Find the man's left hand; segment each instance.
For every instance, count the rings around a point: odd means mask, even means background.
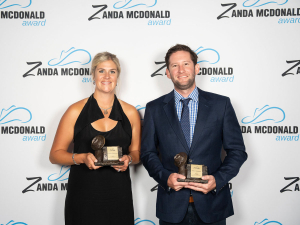
[[[216,187],[216,182],[214,176],[210,175],[207,175],[202,177],[203,180],[208,180],[208,183],[204,184],[200,183],[189,182],[188,185],[185,186],[185,188],[188,188],[197,191],[204,192],[202,193],[206,194],[215,189]]]

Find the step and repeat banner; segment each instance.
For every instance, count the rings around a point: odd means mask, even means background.
[[[236,215],[228,218],[228,224],[239,225],[299,225],[300,181],[299,119],[300,107],[298,103],[300,75],[300,0],[84,0],[61,1],[55,0],[0,0],[1,53],[0,82],[1,103],[0,108],[1,171],[0,204],[0,224],[7,225],[19,224],[34,225],[64,224],[64,202],[68,184],[69,166],[54,165],[49,162],[49,154],[58,124],[63,114],[70,105],[91,95],[94,90],[90,73],[91,60],[96,53],[106,51],[116,54],[120,60],[122,70],[117,88],[117,96],[137,108],[143,121],[146,103],[173,90],[173,83],[166,77],[165,52],[176,43],[189,45],[197,54],[201,69],[196,78],[196,83],[201,89],[230,97],[240,124],[249,157],[237,177],[229,182]],[[130,166],[131,171],[135,216],[135,224],[146,225],[159,224],[155,214],[157,183],[149,176],[142,164]]]

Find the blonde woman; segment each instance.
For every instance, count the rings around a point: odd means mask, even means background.
[[[68,188],[65,205],[65,225],[71,225],[101,224],[108,225],[134,225],[133,207],[130,175],[128,165],[138,163],[140,159],[141,129],[140,118],[136,108],[117,98],[115,94],[115,90],[121,70],[119,61],[115,55],[107,52],[96,54],[92,62],[92,74],[95,87],[94,93],[88,98],[82,100],[70,106],[65,113],[60,121],[50,154],[50,161],[55,164],[72,165],[70,172],[68,184]],[[96,159],[91,148],[91,141],[96,135],[101,135],[105,137],[105,146],[122,146],[123,156],[120,160],[125,162],[122,166],[105,167],[95,166]],[[72,140],[74,141],[74,153],[67,152],[68,147]]]

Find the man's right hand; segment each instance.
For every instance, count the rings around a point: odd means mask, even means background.
[[[183,188],[189,184],[186,182],[178,182],[177,180],[178,178],[182,179],[186,179],[186,177],[180,174],[176,173],[172,173],[169,177],[167,183],[168,186],[176,191],[178,191],[182,189]]]

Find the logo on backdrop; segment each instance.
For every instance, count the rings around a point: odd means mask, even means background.
[[[249,115],[243,118],[241,121],[242,124],[249,125],[247,126],[241,126],[242,133],[253,133],[264,134],[268,135],[269,134],[276,134],[275,141],[299,141],[298,126],[287,126],[279,125],[267,126],[262,124],[266,123],[273,124],[281,123],[285,120],[286,116],[284,110],[278,107],[266,105],[261,108],[256,108],[253,113],[249,113]],[[255,125],[254,127],[250,125]]]
[[[63,50],[60,54],[59,57],[49,60],[48,65],[51,66],[63,66],[74,63],[78,63],[81,65],[85,65],[91,62],[91,56],[89,52],[83,49],[76,49],[73,47],[66,51]]]
[[[288,4],[288,0],[279,0],[275,1],[265,0],[247,0],[240,6],[236,3],[232,3],[220,4],[225,10],[217,18],[218,20],[227,18],[246,18],[244,17],[252,18],[256,17],[262,19],[272,17],[277,18],[279,24],[293,24],[300,23],[300,18],[295,16],[300,16],[300,8],[286,8]],[[267,8],[271,6],[273,8]]]
[[[258,223],[259,222],[255,222],[254,225],[268,225],[266,224],[270,225],[274,225],[277,224],[278,225],[282,225],[280,222],[276,221],[271,221],[266,218],[267,219],[265,219],[262,221]]]
[[[30,110],[24,107],[16,107],[14,104],[6,109],[4,107],[1,111],[0,116],[0,125],[4,125],[5,126],[1,126],[1,134],[20,135],[24,135],[22,139],[24,141],[46,141],[45,126],[32,126],[25,124],[27,125],[17,125],[20,124],[29,123],[32,119],[32,114]]]
[[[136,108],[140,115],[142,122],[144,120],[144,116],[146,107],[143,107],[139,105],[138,105],[134,108]]]
[[[274,123],[278,123],[282,122],[285,118],[285,113],[281,108],[277,107],[271,107],[268,105],[266,105],[260,109],[258,108],[256,108],[253,114],[254,115],[244,117],[241,122],[244,124],[256,124],[261,123],[267,121],[273,121]]]
[[[268,4],[272,4],[283,5],[287,3],[289,1],[287,0],[280,0],[276,1],[264,0],[246,0],[243,4],[244,7],[260,7]]]
[[[283,73],[282,75],[283,77],[289,75],[296,75],[300,74],[300,60],[292,60],[288,61],[287,59],[286,63],[289,64],[290,68]]]
[[[151,224],[155,225],[155,223],[153,221],[145,219],[146,220],[140,220],[142,219],[138,218],[134,220],[134,225],[139,225],[137,224],[144,225],[151,225]]]
[[[22,26],[44,26],[46,25],[45,12],[43,11],[27,11],[27,10],[32,4],[32,0],[26,0],[22,1],[16,0],[0,0],[0,7],[1,19],[10,19],[8,20],[15,19],[19,19],[23,20],[22,22]]]
[[[128,9],[139,6],[146,6],[148,8],[155,6],[157,4],[157,0],[148,1],[138,0],[122,0],[124,1],[119,1],[114,4],[113,7],[116,9]]]
[[[32,120],[32,115],[30,111],[26,108],[22,107],[17,107],[14,105],[13,105],[7,109],[2,109],[0,115],[0,124],[4,124],[9,123],[14,121],[18,121],[22,123],[27,123]]]
[[[48,176],[46,180],[47,180],[46,183],[40,182],[43,180],[42,177],[26,177],[27,180],[31,182],[30,185],[25,188],[22,192],[23,194],[28,192],[43,191],[63,191],[67,190],[67,187],[68,183],[66,182],[62,182],[68,180],[69,173],[70,169],[70,166],[61,166],[60,170],[57,173],[53,173]]]
[[[79,68],[73,66],[84,66],[90,63],[92,59],[91,54],[87,50],[83,49],[77,49],[73,47],[65,51],[63,50],[58,52],[56,56],[50,58],[46,65],[50,67],[42,67],[43,64],[42,61],[26,62],[30,67],[30,69],[22,75],[24,79],[25,78],[31,76],[55,77],[62,76],[72,76],[76,77],[81,76],[91,76],[90,68]],[[87,82],[92,82],[92,79],[89,77],[83,77],[82,82],[86,83]]]
[[[26,8],[30,6],[32,2],[30,1],[32,0],[24,1],[19,2],[21,1],[6,0],[3,0],[1,1],[0,2],[0,9],[3,9],[11,7],[16,6],[23,8]],[[22,4],[17,4],[20,2]]]
[[[171,14],[169,10],[156,10],[155,7],[159,0],[122,0],[120,1],[116,1],[112,4],[92,5],[97,11],[92,14],[88,19],[88,21],[103,20],[112,19],[116,20],[122,19],[122,20],[126,19],[130,19],[134,21],[141,20],[146,21],[146,24],[150,26],[154,26],[171,25]]]
[[[198,74],[196,75],[206,76],[210,78],[210,82],[234,82],[233,67],[222,67],[217,65],[221,59],[220,55],[218,51],[212,48],[205,48],[201,46],[194,51],[198,56],[198,62],[197,62],[200,66],[200,70]],[[151,77],[160,76],[166,75],[165,69],[167,68],[165,61],[156,61],[155,63],[156,65],[160,65],[160,68],[153,73],[152,72]]]
[[[233,188],[232,183],[228,183],[230,191],[231,197],[233,196]]]
[[[290,192],[298,191],[298,192],[300,191],[299,186],[299,182],[298,182],[300,178],[298,177],[285,177],[283,178],[289,182],[289,184],[282,188],[280,191],[282,193],[287,191]]]
[[[5,224],[6,225],[27,225],[27,223],[21,222],[15,222],[12,220],[9,221],[9,222]],[[1,223],[1,225],[4,225],[4,224]]]
[[[48,176],[48,181],[63,181],[68,180],[68,176],[67,176],[70,170],[70,166],[62,166],[59,172],[60,173],[54,173]]]

